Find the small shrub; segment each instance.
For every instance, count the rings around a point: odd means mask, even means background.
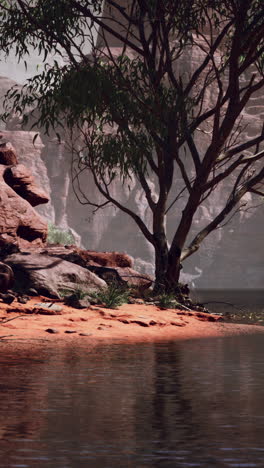
[[[105,290],[100,291],[91,295],[92,298],[97,300],[97,303],[102,304],[104,307],[113,309],[123,304],[128,302],[129,297],[129,293],[128,289],[123,286],[121,286],[117,283],[113,282],[109,284],[107,289]]]
[[[65,288],[66,289],[60,289],[60,291],[59,292],[61,297],[65,298],[70,297],[68,296],[74,297],[79,300],[81,300],[85,298],[85,297],[89,295],[89,293],[85,291],[81,288],[77,286],[77,287],[73,289],[69,289]]]
[[[179,305],[176,299],[174,294],[170,293],[164,293],[160,295],[157,300],[157,304],[160,308],[165,309],[169,309],[177,307]]]
[[[56,244],[67,245],[74,244],[75,242],[74,238],[70,232],[68,231],[64,231],[51,223],[48,223],[48,231],[47,242],[51,244]]]

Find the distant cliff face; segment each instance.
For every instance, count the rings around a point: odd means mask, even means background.
[[[44,187],[51,199],[50,203],[37,209],[44,217],[66,230],[70,228],[81,236],[81,242],[84,248],[101,251],[123,251],[136,258],[135,266],[146,273],[153,273],[153,251],[130,218],[115,208],[108,206],[94,213],[90,206],[80,204],[73,191],[71,179],[71,155],[63,145],[59,145],[55,140],[42,135],[32,144],[32,132],[21,130],[19,121],[15,119],[8,124],[5,133],[5,138],[10,141],[19,153],[21,163],[30,168],[39,184]],[[198,252],[184,262],[182,280],[190,282],[197,288],[263,288],[264,280],[264,251],[263,247],[264,203],[256,208],[237,213],[228,225],[213,232],[205,241]],[[130,188],[117,181],[113,187],[114,196],[124,204],[135,209],[151,228],[151,217],[144,195],[135,181],[131,181]],[[201,207],[194,220],[192,235],[199,231],[218,213],[224,195],[231,186],[223,182],[219,190],[215,192],[205,206]],[[243,139],[254,136],[259,131],[260,121],[264,116],[264,96],[260,93],[250,103],[245,114],[245,119],[248,124]],[[97,192],[90,174],[86,173],[81,176],[81,184],[88,198],[98,203],[103,201]],[[182,67],[188,73],[193,65],[201,61],[200,52],[193,48],[182,59]],[[171,239],[178,221],[176,213],[171,210],[168,215],[168,235]],[[201,150],[207,146],[206,136],[202,132],[198,142]],[[8,80],[0,78],[1,94],[6,91]],[[253,206],[261,202],[248,195],[249,206]],[[206,99],[210,102],[213,98],[213,89],[208,89]],[[257,109],[258,118],[254,117]],[[181,213],[180,205],[177,213]]]
[[[41,215],[66,230],[71,229],[81,235],[81,242],[84,248],[101,251],[121,251],[133,256],[136,260],[136,267],[147,273],[153,273],[153,253],[152,248],[146,241],[130,218],[115,208],[110,206],[98,211],[94,215],[91,207],[79,203],[72,189],[71,176],[71,158],[69,153],[55,142],[38,138],[33,146],[33,132],[9,129],[3,132],[4,138],[12,143],[19,153],[21,163],[30,168],[38,184],[45,189],[50,197],[50,203],[35,208]],[[263,243],[264,205],[260,205],[258,208],[238,213],[226,227],[217,230],[208,237],[198,252],[187,260],[183,266],[183,281],[192,281],[196,287],[205,288],[211,287],[226,288],[262,288],[264,280],[264,254]],[[131,189],[116,182],[113,188],[116,197],[124,203],[138,212],[150,225],[151,219],[144,195],[136,183],[131,183]],[[214,196],[206,207],[201,208],[195,220],[193,231],[197,231],[212,218],[221,204],[221,191]],[[81,183],[86,189],[86,194],[97,202],[103,201],[97,193],[92,178],[89,174],[84,174]],[[172,236],[178,218],[173,211],[168,216],[168,235]],[[225,192],[226,188],[223,183],[221,190]]]

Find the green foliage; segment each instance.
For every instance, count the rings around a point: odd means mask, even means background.
[[[245,194],[262,181],[263,173],[255,168],[263,156],[261,151],[249,161],[244,150],[253,152],[261,147],[263,135],[261,128],[258,137],[247,139],[246,146],[242,142],[245,127],[242,117],[243,110],[255,93],[264,86],[264,19],[263,0],[156,0],[125,2],[123,7],[116,0],[20,0],[16,2],[0,0],[0,48],[7,56],[13,49],[18,60],[27,60],[32,47],[43,60],[43,70],[20,87],[14,87],[6,94],[4,120],[15,114],[21,116],[24,124],[32,124],[48,134],[53,133],[71,144],[73,153],[72,170],[75,193],[81,202],[92,205],[95,210],[110,203],[130,216],[155,250],[157,270],[164,269],[157,277],[167,277],[168,285],[175,289],[179,279],[180,263],[198,250],[201,242],[215,229],[225,221]],[[212,221],[197,233],[188,246],[187,240],[198,210],[224,179],[229,178],[231,191],[221,197],[223,206]],[[146,206],[153,220],[145,223],[147,210],[137,211],[115,198],[117,191],[110,185],[116,178],[129,184],[132,177],[137,178],[145,196]],[[106,202],[99,203],[90,200],[81,186],[80,176],[86,170],[92,175],[96,187]],[[166,231],[166,215],[172,207],[175,211],[175,230],[169,246]],[[63,243],[71,243],[66,234],[53,227],[48,241]],[[188,68],[184,65],[192,47],[197,55]],[[95,43],[92,27],[102,27],[99,44]],[[60,65],[56,60],[47,63],[48,54],[62,56],[64,65]],[[113,51],[111,47],[111,33],[122,44]],[[200,136],[206,133],[206,144],[200,144]],[[87,55],[87,44],[90,40],[91,54]],[[104,43],[104,24],[108,25]],[[161,298],[163,304],[171,302],[166,298]],[[104,7],[106,15],[98,18]],[[208,89],[213,97],[208,101]]]
[[[76,298],[74,299],[80,300],[84,299],[86,296],[90,296],[88,292],[83,290],[78,284],[74,289],[62,288],[59,291],[61,297],[66,298],[70,296]]]
[[[243,310],[233,312],[220,314],[225,316],[225,320],[229,320],[232,322],[237,323],[256,324],[264,326],[264,318],[263,311],[256,311],[252,312],[249,310],[247,311]]]
[[[47,242],[51,244],[55,244],[68,245],[74,244],[74,238],[70,232],[63,231],[63,230],[56,226],[51,223],[48,223],[48,233]]]
[[[0,30],[5,32],[5,37],[0,36],[0,47],[7,55],[14,49],[16,57],[20,60],[27,58],[29,54],[29,49],[32,48],[43,58],[44,63],[48,54],[54,52],[64,57],[64,44],[69,55],[74,60],[70,45],[77,37],[81,37],[87,22],[83,16],[77,11],[84,6],[87,11],[96,14],[100,14],[103,6],[103,0],[77,0],[78,9],[74,8],[74,3],[70,0],[37,0],[33,2],[9,2],[5,0],[0,0]]]
[[[23,122],[27,124],[31,111],[35,120],[34,126],[44,129],[47,134],[54,129],[59,139],[64,126],[71,130],[90,128],[84,138],[78,156],[80,165],[92,169],[97,176],[107,175],[107,184],[117,176],[125,179],[133,173],[138,176],[145,172],[157,145],[164,150],[170,138],[170,128],[174,121],[174,139],[183,142],[193,132],[192,123],[203,95],[199,92],[195,95],[192,87],[184,89],[184,75],[172,79],[168,67],[166,73],[156,69],[154,63],[141,57],[128,57],[124,51],[114,62],[102,56],[92,61],[84,55],[78,61],[73,53],[74,47],[80,52],[83,48],[78,46],[78,39],[82,45],[85,39],[85,28],[90,31],[91,25],[85,14],[91,12],[101,13],[103,0],[86,1],[56,0],[35,1],[30,7],[30,17],[21,14],[21,8],[15,4],[9,7],[1,0],[5,8],[1,9],[2,21],[0,28],[0,46],[8,55],[12,42],[16,45],[17,58],[26,58],[31,46],[46,56],[50,51],[62,55],[62,51],[69,55],[68,65],[60,66],[55,59],[52,66],[45,64],[43,72],[28,80],[25,86],[11,88],[6,97],[4,119],[14,112],[23,116]],[[188,0],[168,1],[152,0],[143,5],[136,1],[135,20],[143,14],[147,22],[163,16],[170,18],[170,34],[175,34],[175,40],[170,47],[170,63],[178,60],[186,48],[193,45],[194,37],[190,30],[202,35],[206,21],[210,21],[215,34],[222,29],[224,21],[231,21],[223,44],[223,62],[219,67],[217,77],[212,78],[212,70],[207,77],[218,81],[228,66],[230,46],[235,38],[233,25],[236,20],[237,8],[242,10],[239,38],[246,41],[240,45],[241,52],[240,59],[245,61],[251,43],[247,38],[255,27],[257,31],[264,24],[259,0],[254,0],[249,8],[248,0],[234,2],[215,0],[196,1]],[[261,52],[256,59],[257,66],[263,70],[263,41],[257,45]],[[14,29],[18,33],[14,39]]]
[[[180,305],[176,299],[174,294],[172,293],[164,293],[160,295],[159,295],[156,301],[157,304],[160,308],[165,309],[173,309]]]
[[[113,282],[108,285],[107,289],[91,294],[92,298],[97,300],[97,303],[102,305],[107,308],[114,309],[123,304],[128,302],[129,297],[129,293],[128,289],[122,286],[115,282]]]

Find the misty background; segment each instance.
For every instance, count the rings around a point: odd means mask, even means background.
[[[35,134],[30,128],[22,129],[20,120],[16,116],[5,125],[1,122],[1,128],[5,141],[10,141],[15,148],[20,162],[30,168],[36,180],[50,196],[50,203],[36,208],[44,218],[66,231],[70,231],[74,236],[77,243],[86,249],[101,251],[119,251],[129,253],[135,260],[135,268],[144,273],[153,274],[154,270],[152,246],[147,242],[131,219],[114,207],[109,206],[93,214],[92,207],[79,204],[72,188],[70,167],[71,155],[64,144],[59,144],[54,136],[47,137],[42,131],[33,146],[32,140]],[[187,259],[183,265],[181,281],[190,283],[192,288],[205,289],[262,289],[264,280],[264,255],[263,242],[264,208],[263,200],[247,194],[247,207],[236,213],[228,224],[219,228],[207,237],[197,253]],[[0,55],[0,86],[1,108],[3,96],[12,85],[17,84],[23,85],[26,79],[42,71],[43,64],[36,52],[32,51],[25,67],[24,62],[18,63],[14,53],[6,59]],[[114,181],[113,192],[117,198],[140,214],[148,224],[151,219],[145,197],[136,180],[132,180],[129,187]],[[207,203],[206,207],[201,207],[194,221],[191,237],[203,227],[218,212],[222,196],[228,188],[225,181]],[[256,111],[254,101],[246,110],[251,134],[254,133],[254,127],[259,128],[260,123],[259,118],[264,117],[264,97],[261,93],[256,97],[259,117],[255,118]],[[82,176],[81,182],[87,193],[96,202],[101,202],[101,196],[97,194],[91,177],[87,173]],[[180,207],[169,212],[167,222],[168,235],[172,234],[178,217],[181,213]],[[63,57],[53,55],[47,59],[52,63],[55,58],[63,66]],[[189,67],[190,61],[196,60],[195,51],[191,57],[185,58],[185,67]],[[200,146],[206,145],[206,138],[201,135]]]

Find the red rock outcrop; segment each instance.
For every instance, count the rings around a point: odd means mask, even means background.
[[[132,268],[133,264],[133,259],[125,253],[113,252],[98,252],[87,250],[83,250],[75,246],[48,245],[46,248],[39,250],[40,253],[54,257],[58,257],[88,269],[107,282],[116,281],[138,289],[148,289],[153,283],[153,279],[148,275],[137,272]]]
[[[35,184],[34,179],[32,175],[30,170],[20,163],[15,166],[13,166],[6,169],[3,175],[5,182],[20,196],[29,202],[33,207],[48,202],[49,198],[44,190],[43,190]]]
[[[120,267],[116,267],[115,269],[120,276],[121,279],[125,282],[126,282],[129,287],[135,288],[140,290],[144,290],[150,288],[153,284],[153,278],[152,278],[148,275],[140,273],[129,267],[122,268]]]
[[[45,242],[47,235],[47,224],[35,211],[28,202],[15,193],[16,192],[3,181],[0,166],[0,243],[0,247],[6,244],[14,244],[22,248],[32,244],[41,246]]]
[[[130,267],[130,269],[133,265],[133,258],[128,255],[124,253],[116,252],[97,252],[90,250],[86,250],[76,249],[76,251],[85,262],[90,265],[110,267],[123,267],[121,268]]]
[[[0,146],[0,164],[3,165],[14,165],[18,164],[17,156],[15,151],[11,143],[9,142],[7,143],[1,143]],[[2,135],[0,135],[0,138],[2,138]]]
[[[20,248],[28,247],[30,245],[35,245],[42,246],[46,240],[47,236],[47,222],[43,220],[33,207],[40,203],[46,203],[48,199],[47,195],[35,185],[34,180],[30,173],[30,170],[17,163],[17,158],[15,150],[10,143],[3,143],[0,148],[0,244],[0,248],[4,250],[7,245],[15,245]]]
[[[49,244],[39,252],[52,256],[56,256],[85,267],[88,265],[94,266],[113,267],[120,267],[124,268],[133,266],[133,258],[128,255],[124,253],[118,252],[97,252],[89,250],[80,249],[74,245],[65,245],[67,246]]]
[[[50,181],[52,174],[48,176],[47,172],[46,163],[42,158],[42,154],[44,146],[42,139],[38,136],[36,138],[36,132],[32,131],[23,131],[20,129],[21,121],[12,131],[6,130],[1,130],[2,141],[9,142],[16,149],[19,162],[29,169],[36,185],[43,188],[49,198],[51,198]],[[49,201],[48,203],[43,203],[37,206],[36,207],[36,211],[47,220],[52,221],[54,217],[54,210],[53,206],[54,202]],[[54,150],[50,156],[55,162],[57,159],[56,149],[54,146]],[[1,88],[1,78],[0,80],[0,90]],[[33,140],[35,137],[34,143],[33,145]]]

